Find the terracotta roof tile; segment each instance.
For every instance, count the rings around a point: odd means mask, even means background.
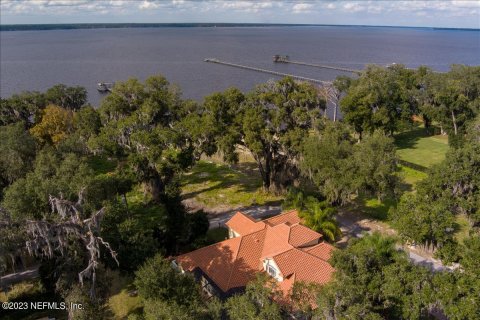
[[[334,269],[329,263],[315,256],[301,250],[294,248],[290,250],[273,257],[273,259],[279,268],[284,277],[295,274],[296,281],[314,282],[321,284],[327,283],[331,279]]]
[[[226,224],[239,233],[240,237],[232,238],[177,257],[177,261],[184,270],[191,271],[198,267],[226,293],[231,289],[243,287],[254,278],[256,273],[263,270],[262,261],[266,258],[273,258],[284,277],[284,281],[280,282],[279,286],[285,294],[291,289],[293,282],[297,280],[322,284],[330,280],[334,269],[326,262],[333,248],[330,244],[323,243],[310,247],[300,249],[296,248],[323,237],[318,233],[298,224],[300,220],[296,211],[291,211],[257,223],[249,217],[241,213],[236,214]]]
[[[255,277],[256,272],[262,270],[262,262],[260,258],[265,238],[266,230],[262,230],[242,237],[242,240],[232,273],[229,280],[229,289],[232,288],[243,287]]]
[[[307,248],[305,251],[323,260],[328,262],[331,256],[331,252],[336,248],[331,245],[325,242],[323,242],[315,246]]]
[[[302,225],[295,225],[291,227],[290,232],[289,243],[294,247],[300,247],[313,241],[316,241],[317,244],[322,237],[322,235],[314,231],[313,230]]]
[[[292,225],[300,223],[301,221],[296,210],[292,210],[278,215],[268,219],[262,221],[272,226],[273,226],[285,223]]]
[[[229,288],[228,283],[228,279],[234,266],[239,250],[242,238],[238,237],[236,238],[232,238],[194,251],[177,257],[176,260],[181,266],[183,270],[192,272],[197,266],[212,279],[222,290],[227,291]]]
[[[264,223],[260,221],[258,222],[249,216],[244,214],[238,211],[230,220],[226,222],[226,225],[242,236],[261,230],[265,227]]]
[[[261,255],[262,259],[273,256],[280,253],[291,249],[292,245],[289,244],[290,226],[284,224],[280,224],[273,227],[267,226],[266,231],[265,241]]]

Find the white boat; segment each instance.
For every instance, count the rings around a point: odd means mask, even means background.
[[[98,91],[103,93],[106,92],[111,92],[112,88],[113,88],[114,84],[113,82],[99,82],[97,85],[97,89]]]

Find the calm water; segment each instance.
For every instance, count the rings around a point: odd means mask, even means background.
[[[0,94],[3,98],[25,90],[44,90],[58,83],[87,87],[90,102],[95,105],[99,104],[103,96],[96,91],[96,83],[100,81],[118,81],[136,77],[142,80],[153,74],[163,74],[171,82],[181,87],[186,98],[200,99],[211,92],[223,90],[230,86],[235,86],[248,91],[257,83],[267,81],[275,76],[203,62],[208,57],[324,80],[332,80],[342,72],[307,67],[272,63],[273,54],[288,54],[294,60],[328,64],[354,68],[361,68],[370,63],[386,64],[394,62],[413,67],[425,64],[439,71],[448,70],[449,65],[455,63],[480,66],[480,31],[380,28],[338,27],[263,27],[259,28],[167,28],[24,31],[0,32],[1,47]]]

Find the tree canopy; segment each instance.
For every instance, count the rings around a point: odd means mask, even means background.
[[[411,117],[417,112],[417,103],[411,94],[415,87],[415,72],[402,65],[394,65],[387,68],[376,66],[368,66],[366,70],[361,73],[359,78],[352,81],[345,95],[340,103],[341,108],[345,121],[350,124],[359,135],[360,140],[364,132],[371,133],[377,129],[381,129],[386,133],[392,134],[401,126],[402,122],[411,121]]]
[[[428,312],[433,303],[431,296],[433,292],[431,274],[426,268],[415,266],[408,261],[404,253],[395,249],[395,240],[391,238],[385,238],[377,233],[358,239],[352,240],[347,249],[334,251],[331,262],[336,269],[334,280],[323,288],[318,295],[318,305],[317,314],[326,319],[383,319],[394,318],[417,319],[428,318]]]
[[[363,141],[359,143],[354,142],[348,130],[343,124],[327,123],[326,127],[317,135],[313,135],[306,139],[304,144],[300,166],[302,173],[314,183],[329,203],[334,204],[344,204],[350,202],[352,194],[360,192],[376,196],[381,199],[390,194],[394,194],[398,183],[395,174],[397,167],[397,160],[393,140],[379,131],[365,137]]]
[[[188,140],[188,135],[180,124],[184,103],[177,92],[170,86],[166,79],[160,76],[155,76],[147,79],[144,85],[134,78],[123,83],[117,83],[112,92],[103,102],[99,110],[103,124],[96,140],[90,146],[113,155],[123,155],[128,158],[128,162],[137,180],[143,183],[146,190],[157,203],[162,196],[169,194],[174,195],[178,194],[177,175],[192,165],[194,160],[194,149],[192,141]]]
[[[239,146],[251,154],[257,163],[262,179],[264,189],[275,193],[285,191],[287,186],[298,183],[299,172],[297,166],[298,156],[301,150],[303,138],[308,135],[311,130],[315,129],[318,122],[322,117],[322,111],[326,106],[326,102],[312,85],[305,83],[299,83],[290,78],[286,78],[276,82],[270,82],[258,86],[250,93],[243,97],[239,92],[232,89],[220,94],[215,94],[205,99],[204,112],[210,118],[219,119],[221,134],[215,141],[227,160],[236,160],[236,147]]]
[[[220,316],[220,311],[219,302],[214,299],[208,302],[202,301],[199,286],[191,276],[180,273],[172,267],[171,263],[159,255],[147,260],[135,274],[135,285],[138,289],[140,297],[145,300],[145,306],[144,313],[146,319],[169,319],[173,320],[198,318],[196,319],[218,319]]]

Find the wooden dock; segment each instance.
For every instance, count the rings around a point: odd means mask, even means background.
[[[279,59],[275,62],[283,63],[287,63],[307,66],[334,70],[347,72],[352,73],[359,73],[362,71],[360,70],[352,69],[341,67],[318,64],[308,63],[299,61],[295,61],[284,59]]]
[[[219,60],[220,59],[212,58],[208,58],[203,61],[207,62],[219,64],[249,70],[265,73],[283,77],[287,76],[297,80],[310,82],[319,84],[324,85],[330,85],[333,83],[332,82],[315,79],[284,73],[275,71],[256,67],[242,65],[228,62]]]

